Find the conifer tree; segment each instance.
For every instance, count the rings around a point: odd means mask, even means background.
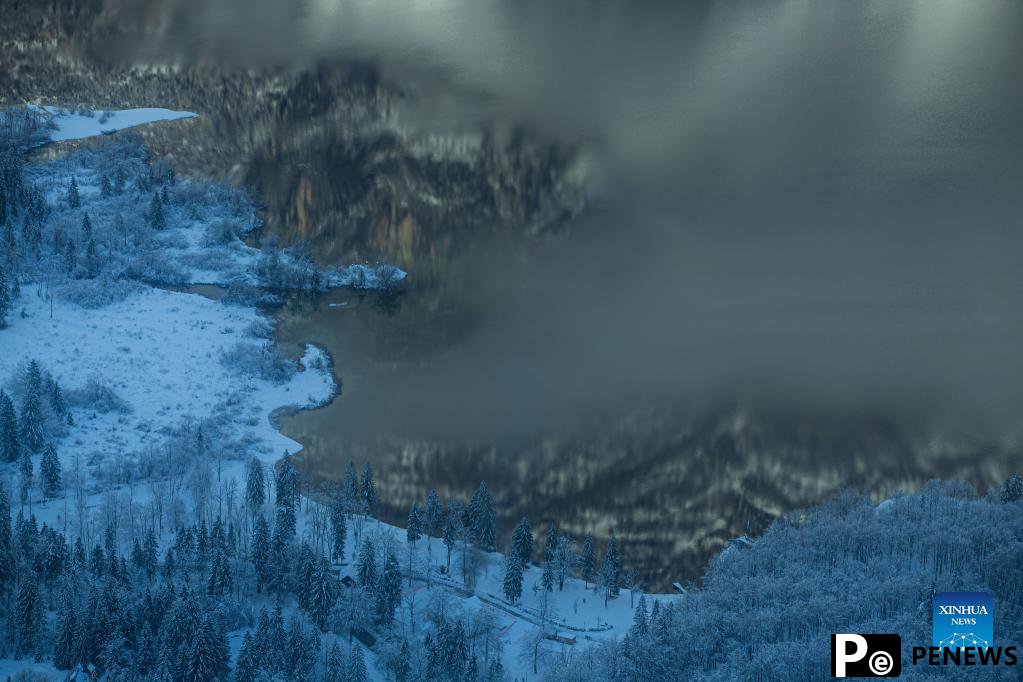
[[[321,629],[326,629],[329,616],[337,597],[337,588],[335,578],[331,570],[329,561],[321,555],[316,562],[312,576],[308,598],[308,611],[313,622]]]
[[[58,496],[62,491],[63,487],[61,473],[61,465],[55,449],[51,442],[44,449],[40,465],[40,474],[43,493],[44,497],[51,499]]]
[[[0,390],[0,460],[11,462],[18,461],[20,454],[20,430],[13,402],[6,393]]]
[[[368,673],[361,647],[357,644],[353,644],[348,660],[346,675],[346,682],[366,682],[368,678]]]
[[[76,178],[73,174],[68,187],[67,196],[67,201],[69,208],[76,209],[81,206],[81,202],[79,190]]]
[[[589,588],[589,583],[594,581],[595,561],[593,541],[592,533],[588,532],[585,537],[580,558],[580,576],[584,581],[585,586]]]
[[[253,517],[258,514],[265,502],[266,479],[262,464],[256,457],[252,457],[249,461],[246,468],[246,503]]]
[[[251,558],[257,578],[257,592],[262,592],[264,585],[270,584],[272,573],[271,554],[271,541],[269,528],[265,518],[261,515],[257,518],[253,536]]]
[[[481,482],[473,495],[470,505],[471,528],[474,540],[479,547],[485,551],[493,551],[495,547],[495,514],[493,501],[485,482]]]
[[[335,487],[330,502],[330,526],[331,530],[330,545],[330,554],[333,561],[340,562],[344,560],[344,556],[347,532],[347,525],[343,492]]]
[[[64,261],[65,272],[70,276],[74,276],[77,269],[77,249],[75,241],[72,237],[68,241],[65,248]]]
[[[435,489],[431,489],[428,493],[425,506],[422,517],[423,525],[423,530],[429,537],[439,537],[442,530],[441,526],[444,519],[443,510],[439,495]]]
[[[407,542],[409,546],[409,586],[412,587],[414,554],[416,544],[421,537],[421,520],[417,505],[413,503],[408,514],[407,527]]]
[[[163,205],[157,193],[154,193],[150,206],[149,213],[149,217],[150,225],[154,230],[161,231],[166,228],[166,219],[164,213]]]
[[[50,390],[50,404],[54,414],[61,419],[65,419],[68,415],[69,409],[65,399],[59,381],[53,380]]]
[[[546,592],[551,592],[555,583],[555,574],[553,562],[544,562],[541,580],[541,584]]]
[[[648,631],[648,621],[645,597],[641,595],[635,608],[631,630],[636,636],[644,637]]]
[[[110,197],[113,192],[110,179],[107,173],[102,173],[101,176],[100,188],[101,192],[101,196],[106,197]]]
[[[362,513],[367,516],[371,516],[375,512],[378,501],[378,496],[372,468],[368,462],[364,466],[362,480],[360,486],[360,490],[362,509]]]
[[[34,453],[40,451],[44,443],[43,428],[42,393],[43,386],[41,369],[37,360],[31,360],[28,365],[25,378],[25,390],[19,422],[21,429],[20,437],[22,446],[29,452]]]
[[[289,454],[286,450],[277,466],[275,485],[276,490],[277,520],[274,533],[281,533],[289,540],[295,536],[296,528],[297,509],[299,494],[299,475]]]
[[[7,327],[7,319],[13,307],[13,296],[8,284],[6,270],[0,265],[0,329]]]
[[[23,450],[19,462],[20,486],[20,498],[22,504],[27,504],[29,500],[31,487],[33,480],[33,468],[30,456],[27,450]]]
[[[1000,495],[1000,500],[1007,504],[1023,500],[1023,474],[1019,473],[1014,473],[1005,480]]]
[[[533,538],[530,524],[527,518],[523,517],[517,526],[512,539],[512,546],[510,551],[518,555],[523,565],[528,565],[531,560],[533,552]]]
[[[233,586],[233,582],[228,561],[222,548],[217,548],[214,553],[213,561],[211,563],[210,575],[207,583],[208,593],[211,595],[221,597],[229,594]]]
[[[90,279],[94,278],[99,274],[100,266],[100,261],[95,240],[91,238],[86,241],[86,252],[85,261],[86,277]]]
[[[395,611],[401,599],[401,577],[397,559],[393,554],[389,554],[385,563],[383,571],[375,587],[376,607],[378,622],[386,627],[393,619]]]
[[[77,616],[71,596],[70,591],[64,591],[58,610],[54,646],[54,666],[61,670],[70,670],[78,661],[76,647],[77,635]]]
[[[554,522],[552,520],[549,525],[546,533],[543,558],[545,564],[553,561],[558,539],[559,532]]]
[[[324,672],[324,682],[345,682],[346,678],[346,672],[343,654],[339,645],[336,641],[331,647],[327,654]]]
[[[0,484],[0,593],[5,593],[13,584],[16,574],[16,561],[11,522],[11,509],[6,487]]]
[[[359,483],[354,464],[351,460],[346,466],[343,488],[344,503],[346,512],[352,514],[360,512],[360,504]]]
[[[365,587],[372,587],[376,581],[376,561],[372,541],[366,537],[363,542],[360,549],[356,567],[359,584]]]
[[[521,556],[514,548],[510,548],[506,557],[505,573],[503,581],[503,590],[506,598],[509,603],[514,604],[520,599],[522,593],[523,571],[523,564]]]
[[[240,651],[239,652],[234,673],[234,679],[240,682],[246,682],[257,679],[260,668],[260,659],[256,650],[253,637],[251,631],[245,633]]]
[[[188,679],[194,682],[211,682],[215,680],[225,680],[230,670],[229,665],[229,651],[226,639],[226,634],[216,615],[205,617],[200,626],[189,656]]]
[[[443,510],[439,495],[435,489],[431,489],[428,494],[425,508],[423,516],[423,528],[427,537],[427,548],[428,554],[427,565],[427,576],[428,586],[432,570],[432,538],[441,536],[442,530],[442,526],[444,519]]]
[[[406,682],[410,679],[411,671],[411,655],[407,640],[403,640],[399,652],[398,657],[394,664],[395,682]]]
[[[445,523],[443,533],[443,541],[445,545],[447,554],[446,559],[446,572],[450,573],[451,556],[457,542],[458,530],[456,516],[449,507],[449,511]]]
[[[604,602],[606,607],[609,598],[617,596],[619,592],[619,573],[620,569],[618,555],[616,538],[612,530],[605,554],[604,560],[600,572],[600,585],[603,589],[604,593]]]
[[[270,538],[269,562],[270,566],[268,583],[271,589],[280,594],[286,589],[291,572],[293,549],[293,539],[288,534],[288,524],[285,518],[286,514],[285,510],[278,508],[277,517]]]
[[[38,580],[34,572],[30,571],[20,583],[16,601],[14,617],[15,627],[15,658],[19,658],[27,654],[36,654],[39,637],[45,624],[45,612],[38,585]]]

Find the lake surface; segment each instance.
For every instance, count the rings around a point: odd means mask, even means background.
[[[1023,4],[1008,2],[549,3],[490,0],[306,2],[289,9],[276,2],[187,2],[98,3],[103,12],[77,8],[62,18],[80,38],[62,41],[59,63],[48,45],[5,42],[0,88],[12,99],[81,100],[101,107],[152,104],[198,111],[199,120],[144,131],[146,142],[183,172],[213,175],[252,187],[267,207],[265,237],[305,243],[323,263],[386,259],[410,271],[405,287],[389,295],[345,291],[295,302],[279,313],[281,343],[320,342],[331,350],[344,392],[330,407],[288,417],[284,430],[306,445],[305,467],[317,477],[337,477],[349,459],[375,463],[388,518],[397,520],[430,488],[465,497],[483,477],[497,496],[505,532],[525,513],[537,528],[554,518],[573,534],[621,535],[626,562],[653,587],[696,576],[728,537],[758,530],[774,516],[827,498],[848,484],[881,496],[939,477],[962,477],[985,489],[1019,467],[1023,384]]]

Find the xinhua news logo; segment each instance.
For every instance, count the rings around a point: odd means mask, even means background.
[[[897,634],[831,634],[831,677],[841,678],[850,677],[898,677],[901,673],[901,637]]]

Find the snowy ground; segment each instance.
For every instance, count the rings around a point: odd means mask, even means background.
[[[52,122],[56,127],[49,137],[54,142],[88,138],[154,122],[183,119],[197,117],[196,113],[158,108],[144,108],[108,111],[74,110],[51,106],[35,107],[50,114]]]

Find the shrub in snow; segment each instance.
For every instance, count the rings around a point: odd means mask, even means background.
[[[133,410],[130,405],[115,392],[102,377],[94,375],[89,378],[84,386],[68,391],[67,399],[70,404],[82,408],[89,409],[102,413],[116,412],[121,413],[129,413]]]
[[[133,294],[142,290],[142,285],[135,281],[123,280],[117,280],[106,276],[94,279],[70,280],[54,290],[58,298],[78,305],[84,308],[93,309],[100,308],[113,303],[121,301]]]
[[[245,331],[246,335],[256,338],[263,339],[268,339],[272,336],[274,328],[272,323],[265,318],[258,318],[252,322],[247,326]]]
[[[407,276],[405,272],[395,266],[388,264],[379,264],[375,266],[360,264],[356,264],[333,270],[328,275],[329,285],[333,287],[350,287],[358,289],[390,290]]]
[[[238,283],[232,283],[220,300],[222,304],[246,307],[276,307],[282,305],[282,300],[274,294],[268,293],[257,287]]]
[[[235,241],[246,231],[240,224],[232,220],[226,219],[213,220],[207,227],[203,235],[202,242],[203,246],[221,246],[226,245]]]
[[[277,383],[283,383],[291,378],[296,372],[295,364],[290,360],[275,346],[269,343],[259,345],[251,343],[240,342],[222,354],[221,361],[225,366],[245,375],[267,380]]]

